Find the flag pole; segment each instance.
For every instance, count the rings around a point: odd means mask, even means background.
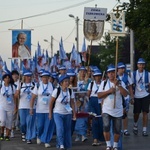
[[[118,56],[118,35],[116,38],[116,50],[115,63],[115,79],[116,81],[117,74],[117,70]],[[115,90],[114,99],[114,109],[116,106],[116,92]],[[116,86],[115,84],[115,88],[116,90]]]
[[[91,39],[90,47],[88,53],[89,54],[88,59],[88,67],[90,64],[90,60],[92,47],[92,41]]]

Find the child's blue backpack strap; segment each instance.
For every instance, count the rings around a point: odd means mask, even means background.
[[[148,71],[145,71],[145,88],[147,92],[149,89],[149,82]]]
[[[122,80],[125,84],[127,87],[128,83],[128,74],[126,73],[124,73],[124,75],[122,79]]]

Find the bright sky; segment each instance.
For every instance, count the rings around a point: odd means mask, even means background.
[[[103,8],[107,8],[107,13],[111,13],[110,12],[118,2],[117,0],[26,0],[28,1],[22,0],[0,0],[1,3],[0,8],[0,54],[2,58],[6,61],[9,63],[8,58],[10,58],[12,54],[11,55],[12,38],[11,29],[21,29],[21,20],[18,20],[10,22],[1,23],[2,21],[11,20],[27,17],[53,11],[54,12],[49,14],[23,20],[23,29],[33,29],[32,34],[32,39],[31,41],[32,45],[31,50],[33,55],[39,40],[42,49],[47,49],[50,56],[50,44],[44,41],[44,39],[51,40],[51,34],[54,38],[54,54],[59,48],[59,42],[62,36],[64,42],[64,48],[67,52],[71,52],[73,43],[75,44],[76,28],[75,19],[69,17],[69,13],[80,19],[79,24],[79,51],[81,51],[84,34],[83,36],[83,17],[84,7],[95,7],[95,4],[97,4],[97,7]],[[104,32],[108,32],[110,28],[109,23],[105,23],[105,28]],[[79,6],[70,8],[72,6],[83,3],[84,1],[85,3]],[[119,0],[122,2],[129,2],[129,0]],[[87,46],[89,43],[89,41],[86,41]],[[94,44],[98,44],[98,41],[94,43]],[[69,9],[62,10],[65,8],[69,8]],[[60,11],[55,11],[61,9]]]

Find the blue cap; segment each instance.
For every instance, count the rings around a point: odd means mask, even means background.
[[[63,65],[62,64],[59,68],[59,70],[66,70],[66,67]]]
[[[85,70],[86,72],[86,68],[83,66],[82,65],[79,69],[79,72],[81,70]]]
[[[52,78],[56,79],[58,74],[56,72],[52,72],[51,75]]]
[[[50,72],[45,70],[44,70],[42,74],[40,75],[41,77],[46,76],[50,76]]]
[[[139,58],[138,62],[136,63],[139,64],[145,64],[146,63],[144,59],[143,58]]]
[[[125,64],[123,62],[119,62],[117,65],[118,70],[120,68],[125,68]]]
[[[32,76],[32,72],[29,70],[24,70],[23,75],[24,76]]]
[[[75,69],[68,69],[67,71],[67,75],[70,76],[76,76],[76,74],[74,70]]]
[[[40,69],[39,73],[42,74],[44,71],[44,69]]]
[[[69,76],[65,74],[66,75],[61,75],[58,80],[59,80],[59,82],[60,84],[63,80],[68,79],[69,79]]]
[[[11,74],[7,73],[2,76],[2,80],[4,80],[8,75],[9,77],[10,78],[11,78]]]
[[[93,76],[101,76],[102,74],[103,73],[99,70],[95,70],[93,74]]]
[[[115,66],[112,64],[111,64],[107,66],[107,72],[115,71]]]
[[[95,70],[99,70],[97,66],[90,66],[92,72],[97,71]]]

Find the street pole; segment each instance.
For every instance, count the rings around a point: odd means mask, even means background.
[[[77,52],[79,52],[79,19],[80,18],[76,17],[76,44]]]
[[[53,36],[51,36],[51,44],[50,42],[51,46],[51,59],[53,56]]]
[[[131,68],[131,72],[135,71],[134,70],[134,33],[132,29],[130,29],[130,60]]]

